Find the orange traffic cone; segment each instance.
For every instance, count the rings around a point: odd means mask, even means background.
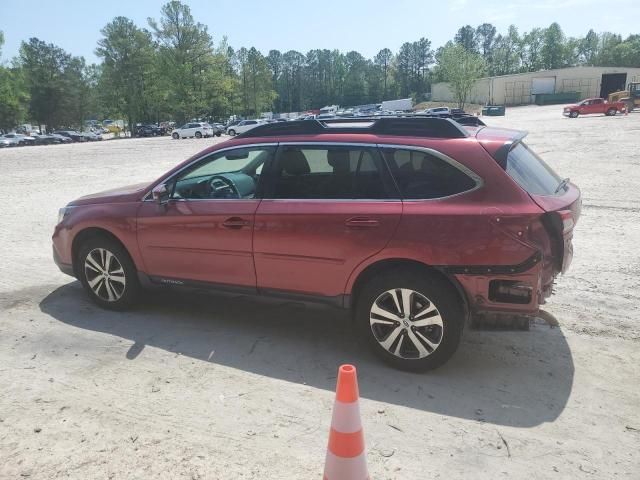
[[[367,471],[364,447],[364,439],[361,422],[359,406],[359,395],[356,368],[352,365],[343,365],[339,367],[336,390],[336,396],[333,413],[324,473],[324,480],[368,480],[369,476]]]

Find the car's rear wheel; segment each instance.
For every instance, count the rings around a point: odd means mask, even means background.
[[[221,135],[221,132],[217,132],[216,135],[218,137],[222,136]]]
[[[137,296],[139,289],[139,284],[135,267],[127,251],[116,241],[102,237],[92,237],[82,244],[79,251],[77,261],[77,273],[88,295],[95,303],[104,308],[116,310],[122,310],[131,305]]]
[[[195,137],[199,139],[202,138],[202,133],[198,131],[196,132],[195,133]]]
[[[572,111],[569,116],[571,117],[569,118],[577,118],[579,114],[577,111]]]
[[[236,131],[234,129],[230,129],[228,132],[228,133],[230,136],[234,136],[236,135]]]
[[[389,364],[400,369],[414,371],[425,371],[439,367],[452,357],[460,342],[464,319],[464,313],[459,296],[453,288],[437,276],[424,272],[407,269],[394,271],[375,277],[364,286],[358,296],[356,308],[356,321],[374,352]]]
[[[172,135],[172,138],[175,139],[179,139],[180,137],[178,133],[176,132],[175,131]]]

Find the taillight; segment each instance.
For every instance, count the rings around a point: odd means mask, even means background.
[[[564,235],[572,231],[575,225],[575,221],[574,219],[573,212],[569,210],[563,210],[556,212],[551,212],[558,215],[562,224],[562,231],[563,235]]]

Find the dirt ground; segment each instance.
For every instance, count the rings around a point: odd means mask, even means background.
[[[446,366],[432,373],[416,375],[394,371],[379,362],[356,337],[344,312],[324,307],[240,297],[152,293],[133,312],[115,313],[101,310],[87,301],[77,281],[58,272],[51,258],[50,238],[59,208],[75,197],[115,186],[153,179],[181,160],[220,139],[174,141],[167,137],[0,150],[0,175],[4,199],[0,215],[0,478],[42,479],[153,479],[321,479],[331,414],[337,365],[351,361],[358,367],[368,464],[372,479],[527,478],[536,479],[639,478],[640,422],[640,225],[640,115],[563,119],[558,106],[512,108],[504,118],[487,118],[489,124],[530,130],[529,143],[563,176],[568,176],[582,188],[584,206],[574,242],[575,258],[569,273],[558,280],[557,293],[545,308],[560,324],[554,329],[539,321],[527,332],[466,331],[459,352]]]

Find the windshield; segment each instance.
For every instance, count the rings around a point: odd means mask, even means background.
[[[508,154],[505,170],[522,188],[530,194],[541,195],[552,195],[556,194],[561,182],[561,178],[538,156],[524,143],[518,143]]]

